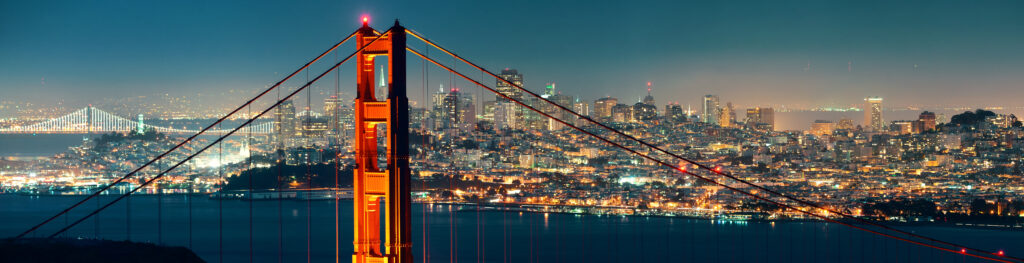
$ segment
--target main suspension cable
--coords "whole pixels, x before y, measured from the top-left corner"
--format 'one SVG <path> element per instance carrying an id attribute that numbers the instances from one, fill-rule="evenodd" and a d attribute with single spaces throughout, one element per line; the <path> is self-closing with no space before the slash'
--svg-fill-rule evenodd
<path id="1" fill-rule="evenodd" d="M 407 33 L 465 63 L 521 91 L 531 95 L 554 106 L 559 109 L 570 113 L 580 118 L 628 139 L 639 143 L 673 157 L 686 162 L 713 173 L 736 181 L 801 204 L 826 211 L 843 217 L 905 235 L 913 237 L 943 244 L 954 247 L 983 253 L 996 255 L 997 253 L 981 249 L 970 247 L 925 236 L 893 228 L 883 224 L 850 215 L 795 197 L 761 186 L 734 176 L 723 170 L 715 169 L 711 167 L 686 158 L 674 153 L 608 126 L 589 117 L 585 116 L 563 106 L 545 99 L 539 95 L 497 75 L 471 62 L 449 50 L 444 48 L 420 35 L 413 30 L 407 29 Z M 1024 262 L 1024 259 L 1003 255 L 1001 257 L 1009 258 Z"/>
<path id="2" fill-rule="evenodd" d="M 697 174 L 687 170 L 681 167 L 650 156 L 599 135 L 587 131 L 575 125 L 554 117 L 549 114 L 539 110 L 481 83 L 434 60 L 411 48 L 407 47 L 406 49 L 416 55 L 424 59 L 469 81 L 481 86 L 494 93 L 519 105 L 569 127 L 631 153 L 673 169 L 728 189 L 741 194 L 745 195 L 783 207 L 797 211 L 807 215 L 877 235 L 899 240 L 910 243 L 954 253 L 1000 262 L 1015 262 L 1005 259 L 989 257 L 985 255 L 977 254 L 969 254 L 962 250 L 956 250 L 932 245 L 880 232 L 833 219 L 783 203 L 742 190 Z"/>
<path id="3" fill-rule="evenodd" d="M 354 52 L 338 63 L 301 87 L 291 93 L 255 116 L 249 118 L 246 122 L 227 133 L 221 136 L 216 140 L 190 155 L 156 176 L 148 180 L 139 186 L 124 194 L 100 208 L 90 213 L 68 226 L 63 228 L 49 237 L 51 238 L 66 231 L 86 219 L 96 214 L 117 202 L 123 199 L 156 180 L 186 162 L 233 134 L 242 128 L 250 124 L 263 115 L 279 106 L 281 104 L 323 77 L 325 75 L 336 69 L 342 64 L 381 38 L 383 34 L 378 36 L 368 43 Z M 389 28 L 385 33 L 391 32 Z"/>
<path id="4" fill-rule="evenodd" d="M 292 77 L 320 59 L 356 35 L 357 31 L 355 31 L 324 52 L 272 86 L 238 107 L 232 111 L 176 145 L 170 149 L 152 159 L 146 163 L 102 188 L 85 198 L 38 224 L 18 235 L 14 239 L 19 239 L 43 226 L 62 215 L 66 214 L 83 203 L 98 196 L 105 191 L 135 175 L 140 171 L 166 156 L 224 121 L 229 117 L 233 115 L 263 96 L 273 90 Z"/>

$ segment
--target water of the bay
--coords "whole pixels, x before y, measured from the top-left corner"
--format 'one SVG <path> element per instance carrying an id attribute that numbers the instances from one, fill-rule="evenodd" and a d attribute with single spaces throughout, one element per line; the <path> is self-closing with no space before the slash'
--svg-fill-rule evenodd
<path id="1" fill-rule="evenodd" d="M 892 240 L 887 240 L 834 224 L 814 222 L 717 222 L 696 219 L 657 217 L 635 217 L 505 212 L 477 212 L 475 207 L 415 204 L 412 209 L 413 243 L 416 261 L 441 262 L 792 262 L 965 262 L 976 262 L 961 255 L 933 250 Z M 266 201 L 220 200 L 197 196 L 190 201 L 183 195 L 165 195 L 157 202 L 158 196 L 136 196 L 111 207 L 96 219 L 88 219 L 70 231 L 67 236 L 141 241 L 189 247 L 208 262 L 247 262 L 251 256 L 257 262 L 303 262 L 333 262 L 337 250 L 343 262 L 350 260 L 352 233 L 352 208 L 350 200 L 342 200 L 338 205 L 337 232 L 335 232 L 335 204 L 331 201 L 270 200 Z M 83 196 L 42 196 L 0 195 L 0 237 L 13 236 L 79 200 Z M 1017 230 L 1002 230 L 929 226 L 899 226 L 905 230 L 988 249 L 1005 249 L 1012 255 L 1024 247 L 1024 232 Z M 38 231 L 36 235 L 47 235 L 99 206 L 90 200 L 68 218 L 60 218 Z M 112 200 L 114 196 L 105 196 L 101 203 Z"/>

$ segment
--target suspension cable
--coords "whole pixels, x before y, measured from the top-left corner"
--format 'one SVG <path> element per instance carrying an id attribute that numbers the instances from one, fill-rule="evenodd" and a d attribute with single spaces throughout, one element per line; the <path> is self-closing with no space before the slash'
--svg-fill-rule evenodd
<path id="1" fill-rule="evenodd" d="M 15 237 L 15 239 L 19 239 L 43 226 L 62 215 L 66 214 L 83 203 L 98 196 L 103 192 L 124 181 L 133 176 L 143 169 L 147 167 L 171 153 L 227 119 L 229 117 L 233 115 L 263 96 L 273 90 L 292 77 L 334 50 L 339 46 L 351 39 L 359 31 L 355 31 L 333 46 L 286 77 L 235 109 L 204 128 L 195 134 L 184 140 L 165 152 L 157 156 L 131 172 L 121 177 L 80 201 L 65 209 L 53 216 L 36 225 Z"/>
<path id="2" fill-rule="evenodd" d="M 471 62 L 449 50 L 444 48 L 420 35 L 410 29 L 406 29 L 407 33 L 436 48 L 479 70 L 492 76 L 523 92 L 527 93 L 544 101 L 554 106 L 559 109 L 570 113 L 578 117 L 628 139 L 639 143 L 673 157 L 686 162 L 713 173 L 739 182 L 801 204 L 805 205 L 863 223 L 871 225 L 902 234 L 913 237 L 964 249 L 979 252 L 986 254 L 996 254 L 994 252 L 953 243 L 897 229 L 874 221 L 852 216 L 842 212 L 833 210 L 811 202 L 776 191 L 739 178 L 723 170 L 719 170 L 686 158 L 674 153 L 608 126 L 589 117 L 585 116 L 563 106 L 543 98 L 539 95 L 497 75 Z M 1024 259 L 1007 256 L 1003 255 L 1002 257 L 1014 259 L 1020 261 L 1024 261 Z"/>
<path id="3" fill-rule="evenodd" d="M 186 162 L 228 137 L 232 135 L 243 127 L 247 126 L 263 115 L 279 106 L 281 104 L 323 77 L 325 75 L 336 69 L 342 64 L 381 38 L 383 34 L 378 36 L 368 43 L 342 60 L 326 71 L 280 100 L 255 116 L 251 117 L 244 123 L 221 136 L 216 140 L 190 155 L 156 176 L 148 180 L 139 186 L 124 194 L 100 208 L 90 213 L 68 226 L 63 228 L 49 237 L 51 238 L 66 231 L 86 219 L 96 214 L 117 202 L 123 199 L 161 177 Z M 385 33 L 391 32 L 389 28 Z"/>
<path id="4" fill-rule="evenodd" d="M 554 117 L 551 115 L 537 109 L 498 91 L 456 71 L 434 60 L 411 48 L 407 47 L 406 49 L 416 55 L 435 64 L 436 65 L 478 85 L 480 85 L 490 91 L 521 106 L 583 133 L 631 153 L 673 169 L 736 192 L 745 195 L 780 206 L 790 209 L 827 221 L 843 225 L 877 235 L 899 240 L 910 243 L 954 253 L 1000 262 L 1015 262 L 1006 259 L 996 258 L 978 254 L 969 254 L 962 250 L 958 251 L 953 249 L 946 248 L 924 243 L 917 241 L 880 232 L 833 219 L 827 217 L 813 212 L 805 210 L 745 191 L 694 173 L 681 167 L 650 156 L 599 135 L 587 131 L 575 125 Z"/>

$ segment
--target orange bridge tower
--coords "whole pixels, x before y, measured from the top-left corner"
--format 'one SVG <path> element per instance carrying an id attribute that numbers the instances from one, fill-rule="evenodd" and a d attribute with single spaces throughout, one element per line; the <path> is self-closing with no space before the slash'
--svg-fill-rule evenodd
<path id="1" fill-rule="evenodd" d="M 352 257 L 354 263 L 412 262 L 410 210 L 409 132 L 408 101 L 406 87 L 406 30 L 396 21 L 390 30 L 380 33 L 369 27 L 365 17 L 357 35 L 358 48 L 367 46 L 357 53 L 357 95 L 354 106 L 355 132 L 354 149 L 355 153 L 354 186 L 354 251 Z M 375 98 L 375 59 L 385 57 L 388 64 L 388 98 Z M 386 167 L 380 167 L 378 148 L 378 129 L 381 124 L 386 131 Z M 384 214 L 383 230 L 380 224 L 382 210 Z M 381 241 L 382 230 L 385 237 Z"/>

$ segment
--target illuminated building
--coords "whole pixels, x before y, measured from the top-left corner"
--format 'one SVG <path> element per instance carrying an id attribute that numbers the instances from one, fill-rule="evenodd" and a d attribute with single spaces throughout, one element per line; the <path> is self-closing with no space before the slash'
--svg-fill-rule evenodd
<path id="1" fill-rule="evenodd" d="M 618 104 L 618 99 L 610 97 L 606 97 L 595 100 L 594 111 L 596 119 L 603 120 L 612 118 L 612 108 Z"/>
<path id="2" fill-rule="evenodd" d="M 748 127 L 754 129 L 770 131 L 774 131 L 774 112 L 773 108 L 766 108 L 757 107 L 753 108 L 746 109 L 746 117 L 745 122 Z"/>
<path id="3" fill-rule="evenodd" d="M 504 118 L 500 122 L 500 128 L 506 128 L 516 129 L 526 125 L 520 125 L 524 114 L 519 107 L 516 107 L 513 103 L 497 94 L 496 93 L 495 118 L 496 127 L 499 127 L 498 122 L 498 110 L 504 111 L 499 114 Z M 499 93 L 504 94 L 514 99 L 522 101 L 523 98 L 522 93 L 518 88 L 500 79 L 496 80 L 496 89 Z M 523 87 L 523 75 L 519 73 L 516 69 L 512 69 L 506 68 L 499 73 L 499 77 L 520 87 Z M 509 104 L 507 105 L 498 105 L 496 104 Z"/>
<path id="4" fill-rule="evenodd" d="M 813 134 L 819 136 L 831 135 L 836 128 L 836 124 L 834 122 L 826 120 L 815 120 L 811 125 L 811 127 L 808 133 Z"/>
<path id="5" fill-rule="evenodd" d="M 899 134 L 908 134 L 913 133 L 913 121 L 901 120 L 897 121 L 892 121 L 890 126 L 890 130 Z"/>
<path id="6" fill-rule="evenodd" d="M 922 131 L 930 131 L 935 129 L 936 127 L 936 116 L 934 112 L 924 111 L 919 115 L 919 119 L 918 120 L 922 122 L 923 128 L 922 126 Z"/>
<path id="7" fill-rule="evenodd" d="M 884 131 L 885 126 L 884 125 L 883 112 L 882 114 L 883 108 L 882 103 L 883 99 L 879 97 L 869 97 L 865 99 L 865 109 L 864 107 L 865 119 L 864 117 L 865 128 L 869 129 L 876 132 Z"/>
<path id="8" fill-rule="evenodd" d="M 685 122 L 686 120 L 686 115 L 683 111 L 681 107 L 678 103 L 671 103 L 666 105 L 665 110 L 665 116 L 664 116 L 667 121 L 678 123 Z"/>
<path id="9" fill-rule="evenodd" d="M 852 130 L 855 128 L 853 120 L 845 117 L 844 117 L 839 120 L 839 121 L 836 127 L 837 129 L 844 130 Z"/>
<path id="10" fill-rule="evenodd" d="M 295 107 L 294 106 L 292 100 L 287 100 L 280 104 L 276 109 L 274 123 L 274 133 L 278 142 L 279 147 L 283 148 L 286 140 L 297 135 L 297 127 Z"/>
<path id="11" fill-rule="evenodd" d="M 646 104 L 647 105 L 653 106 L 655 110 L 655 115 L 657 115 L 656 107 L 656 103 L 654 98 L 651 94 L 651 90 L 652 90 L 651 86 L 652 84 L 651 82 L 647 82 L 647 95 L 643 98 L 642 103 Z"/>
<path id="12" fill-rule="evenodd" d="M 702 103 L 703 110 L 703 114 L 701 117 L 702 122 L 706 123 L 717 124 L 719 123 L 720 113 L 719 102 L 719 98 L 714 95 L 705 95 L 703 99 L 703 105 Z"/>
<path id="13" fill-rule="evenodd" d="M 332 95 L 324 100 L 324 113 L 327 117 L 327 129 L 329 134 L 341 134 L 341 124 L 340 111 L 342 103 L 341 104 L 341 99 L 336 96 Z"/>
<path id="14" fill-rule="evenodd" d="M 726 107 L 720 109 L 719 114 L 720 120 L 717 122 L 723 127 L 732 127 L 735 122 L 736 118 L 734 107 L 732 105 L 730 101 Z"/>
<path id="15" fill-rule="evenodd" d="M 496 80 L 496 90 L 501 93 L 518 100 L 522 99 L 522 92 L 517 88 L 501 80 Z M 523 75 L 519 73 L 516 69 L 511 69 L 507 68 L 503 70 L 498 76 L 520 87 L 523 87 Z M 496 95 L 496 100 L 500 102 L 507 102 L 508 100 L 504 98 L 499 95 Z"/>
<path id="16" fill-rule="evenodd" d="M 612 121 L 617 122 L 628 122 L 633 120 L 633 108 L 625 104 L 617 104 L 611 108 L 611 117 Z"/>
<path id="17" fill-rule="evenodd" d="M 637 122 L 641 122 L 650 124 L 657 119 L 657 115 L 656 106 L 648 104 L 641 102 L 639 102 L 635 104 L 634 103 L 632 111 L 633 117 L 632 119 Z"/>

